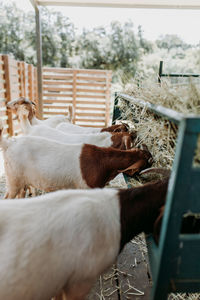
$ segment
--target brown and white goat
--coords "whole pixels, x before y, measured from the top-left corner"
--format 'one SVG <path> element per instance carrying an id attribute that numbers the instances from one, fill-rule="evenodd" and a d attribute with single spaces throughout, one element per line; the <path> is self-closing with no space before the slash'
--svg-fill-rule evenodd
<path id="1" fill-rule="evenodd" d="M 29 136 L 24 136 L 10 139 L 2 137 L 2 128 L 0 131 L 0 146 L 3 151 L 7 188 L 6 198 L 14 198 L 23 190 L 30 186 L 48 192 L 60 189 L 69 188 L 86 188 L 103 187 L 111 180 L 121 172 L 133 175 L 152 164 L 152 156 L 148 150 L 135 149 L 129 150 L 119 150 L 110 147 L 106 148 L 88 144 L 66 144 L 39 137 Z"/>
<path id="2" fill-rule="evenodd" d="M 0 227 L 2 231 L 0 238 L 0 255 L 1 259 L 0 270 L 0 299 L 13 300 L 48 300 L 57 295 L 63 290 L 68 300 L 84 300 L 98 276 L 102 273 L 116 261 L 118 255 L 123 248 L 133 237 L 141 232 L 151 233 L 159 213 L 159 208 L 164 205 L 167 190 L 168 178 L 135 188 L 119 190 L 115 189 L 66 190 L 49 193 L 35 198 L 0 201 Z"/>
<path id="3" fill-rule="evenodd" d="M 66 133 L 81 134 L 97 133 L 106 132 L 127 132 L 129 128 L 127 124 L 123 123 L 121 124 L 117 124 L 107 127 L 101 129 L 101 128 L 86 127 L 82 127 L 74 124 L 68 123 L 61 123 L 55 128 Z"/>
<path id="4" fill-rule="evenodd" d="M 117 148 L 123 150 L 131 149 L 134 145 L 134 141 L 136 137 L 136 132 L 131 133 L 127 132 L 107 132 L 88 134 L 75 134 L 65 133 L 61 131 L 54 128 L 51 128 L 45 125 L 41 124 L 32 126 L 28 118 L 29 112 L 24 105 L 21 105 L 18 110 L 18 119 L 20 123 L 21 129 L 23 133 L 28 135 L 42 137 L 46 138 L 63 143 L 70 144 L 82 143 L 86 143 L 103 147 L 112 147 Z"/>
<path id="5" fill-rule="evenodd" d="M 70 105 L 68 108 L 69 112 L 68 119 L 64 116 L 53 116 L 45 120 L 40 120 L 35 117 L 35 103 L 24 97 L 21 97 L 17 99 L 7 103 L 7 108 L 13 113 L 18 116 L 19 114 L 19 109 L 22 105 L 26 107 L 26 108 L 29 112 L 28 118 L 32 126 L 33 125 L 37 125 L 42 124 L 51 127 L 55 128 L 56 127 L 60 124 L 62 124 L 59 130 L 69 133 L 79 133 L 77 134 L 86 133 L 84 134 L 90 133 L 111 132 L 127 132 L 129 128 L 127 124 L 118 124 L 107 127 L 102 129 L 100 128 L 87 127 L 87 128 L 72 124 L 68 127 L 66 129 L 65 125 L 71 122 L 73 118 L 73 113 L 72 108 Z"/>

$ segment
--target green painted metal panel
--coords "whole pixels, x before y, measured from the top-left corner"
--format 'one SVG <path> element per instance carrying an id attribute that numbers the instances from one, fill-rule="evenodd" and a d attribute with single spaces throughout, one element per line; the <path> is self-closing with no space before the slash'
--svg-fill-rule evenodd
<path id="1" fill-rule="evenodd" d="M 200 282 L 200 280 L 189 279 L 185 280 L 177 279 L 170 279 L 170 291 L 176 293 L 193 293 L 195 291 L 199 292 Z M 198 300 L 198 299 L 199 298 L 195 299 Z"/>
<path id="2" fill-rule="evenodd" d="M 130 177 L 125 174 L 123 174 L 123 176 L 128 188 L 131 188 L 132 186 L 129 181 L 130 181 L 130 178 L 132 177 Z"/>
<path id="3" fill-rule="evenodd" d="M 190 197 L 188 210 L 194 213 L 200 213 L 200 168 L 193 168 L 190 174 L 191 179 L 190 192 Z"/>
<path id="4" fill-rule="evenodd" d="M 120 120 L 121 118 L 121 114 L 120 110 L 118 106 L 118 96 L 116 92 L 115 94 L 114 105 L 113 109 L 113 113 L 112 124 L 115 124 L 116 122 L 116 120 Z"/>
<path id="5" fill-rule="evenodd" d="M 152 236 L 153 235 L 148 235 L 150 236 L 146 237 L 146 241 L 148 252 L 150 267 L 152 278 L 155 278 L 159 263 L 160 257 L 160 253 L 158 245 L 156 245 L 156 244 Z"/>
<path id="6" fill-rule="evenodd" d="M 188 279 L 196 281 L 198 279 L 200 283 L 200 234 L 185 234 L 179 236 L 179 254 L 177 267 L 176 274 L 176 278 L 183 279 Z M 198 291 L 200 291 L 200 287 L 199 285 Z"/>

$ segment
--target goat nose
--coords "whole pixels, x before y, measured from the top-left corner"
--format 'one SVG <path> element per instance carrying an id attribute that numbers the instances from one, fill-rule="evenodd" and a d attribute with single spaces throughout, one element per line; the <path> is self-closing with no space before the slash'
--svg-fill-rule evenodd
<path id="1" fill-rule="evenodd" d="M 153 158 L 152 157 L 148 159 L 148 163 L 152 165 L 153 163 Z"/>

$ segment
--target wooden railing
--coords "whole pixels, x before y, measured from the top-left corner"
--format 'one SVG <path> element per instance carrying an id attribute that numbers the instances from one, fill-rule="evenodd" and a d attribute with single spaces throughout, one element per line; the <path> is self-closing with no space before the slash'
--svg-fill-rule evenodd
<path id="1" fill-rule="evenodd" d="M 19 126 L 17 121 L 13 121 L 11 113 L 7 111 L 6 107 L 6 103 L 12 100 L 23 96 L 27 97 L 33 101 L 37 103 L 37 74 L 36 69 L 33 65 L 27 64 L 24 62 L 20 62 L 13 59 L 7 55 L 0 55 L 0 116 L 3 121 L 5 133 L 10 134 L 8 135 L 18 134 L 19 130 Z"/>
<path id="2" fill-rule="evenodd" d="M 44 119 L 51 115 L 62 114 L 67 114 L 69 104 L 73 107 L 74 116 L 73 123 L 83 126 L 102 127 L 108 125 L 109 119 L 109 111 L 111 79 L 112 73 L 111 71 L 80 69 L 52 68 L 43 68 L 43 109 Z"/>
<path id="3" fill-rule="evenodd" d="M 79 69 L 53 68 L 43 68 L 43 117 L 47 118 L 53 115 L 68 115 L 68 105 L 73 106 L 73 123 L 84 126 L 101 127 L 107 126 L 109 122 L 110 110 L 110 93 L 112 72 L 110 71 Z M 5 133 L 9 135 L 17 135 L 20 131 L 18 122 L 13 120 L 12 114 L 6 108 L 6 103 L 12 100 L 23 96 L 28 98 L 36 103 L 36 115 L 38 105 L 37 101 L 38 97 L 37 90 L 37 69 L 32 65 L 17 61 L 7 55 L 0 55 L 0 116 L 4 123 Z"/>

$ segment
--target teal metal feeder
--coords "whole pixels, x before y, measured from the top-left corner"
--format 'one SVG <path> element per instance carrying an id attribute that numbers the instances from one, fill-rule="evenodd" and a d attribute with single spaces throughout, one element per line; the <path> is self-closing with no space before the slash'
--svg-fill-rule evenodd
<path id="1" fill-rule="evenodd" d="M 151 294 L 151 300 L 166 300 L 169 293 L 186 292 L 200 292 L 200 234 L 191 233 L 185 234 L 181 233 L 181 227 L 184 214 L 189 213 L 196 214 L 200 214 L 200 168 L 194 167 L 193 162 L 194 155 L 197 145 L 197 140 L 200 133 L 200 117 L 196 116 L 187 116 L 166 108 L 148 103 L 123 94 L 116 94 L 113 114 L 113 125 L 117 119 L 121 119 L 121 113 L 118 104 L 119 98 L 129 102 L 133 102 L 141 106 L 145 106 L 155 114 L 163 117 L 177 124 L 178 126 L 178 135 L 175 156 L 169 183 L 167 196 L 164 215 L 160 235 L 158 247 L 151 236 L 146 237 L 149 259 L 153 282 Z M 128 176 L 124 176 L 128 186 L 130 187 Z"/>

